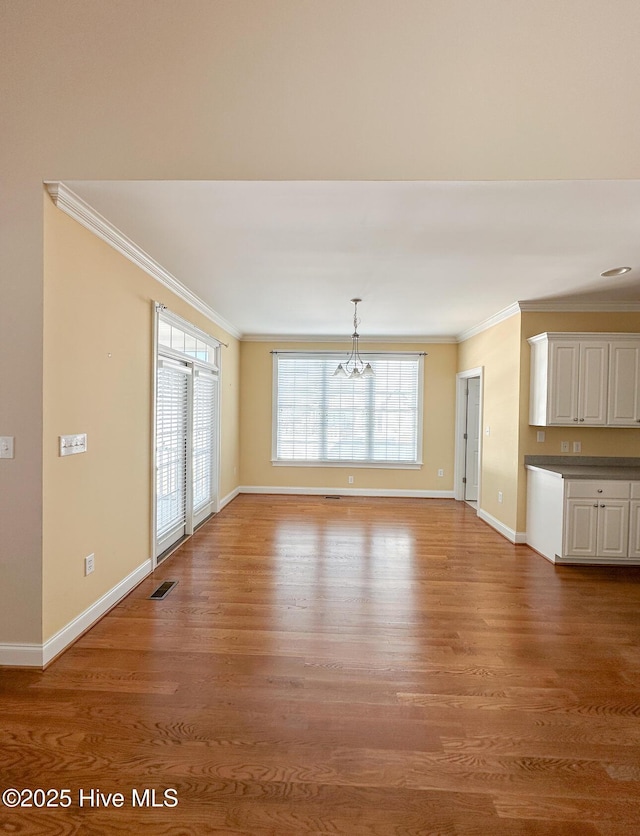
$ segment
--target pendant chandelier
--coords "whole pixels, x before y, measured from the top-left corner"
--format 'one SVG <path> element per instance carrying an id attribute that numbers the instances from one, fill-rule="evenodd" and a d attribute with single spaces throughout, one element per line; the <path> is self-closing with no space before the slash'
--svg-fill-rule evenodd
<path id="1" fill-rule="evenodd" d="M 347 360 L 339 364 L 333 374 L 335 376 L 352 379 L 368 378 L 374 376 L 374 372 L 369 362 L 364 362 L 360 356 L 358 344 L 359 339 L 358 328 L 360 321 L 357 315 L 357 304 L 362 301 L 359 297 L 350 300 L 354 305 L 354 314 L 353 319 L 354 331 L 352 335 L 352 345 L 350 354 Z"/>

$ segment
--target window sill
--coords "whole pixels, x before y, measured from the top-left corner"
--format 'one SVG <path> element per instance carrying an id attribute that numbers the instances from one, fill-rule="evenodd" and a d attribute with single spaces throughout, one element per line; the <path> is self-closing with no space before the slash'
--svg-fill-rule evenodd
<path id="1" fill-rule="evenodd" d="M 355 468 L 370 469 L 393 469 L 418 470 L 422 468 L 423 462 L 412 463 L 408 462 L 374 462 L 352 461 L 344 460 L 340 461 L 296 460 L 281 460 L 271 459 L 272 466 L 283 467 L 337 467 L 353 469 Z"/>

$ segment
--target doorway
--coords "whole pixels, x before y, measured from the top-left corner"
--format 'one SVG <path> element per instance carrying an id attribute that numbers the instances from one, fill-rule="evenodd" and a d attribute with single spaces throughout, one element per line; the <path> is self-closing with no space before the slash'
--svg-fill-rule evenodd
<path id="1" fill-rule="evenodd" d="M 187 322 L 157 306 L 156 336 L 154 466 L 154 556 L 156 565 L 166 557 L 210 515 L 218 510 L 219 368 L 219 343 Z"/>
<path id="2" fill-rule="evenodd" d="M 457 374 L 456 458 L 455 498 L 469 503 L 478 509 L 480 500 L 481 462 L 483 369 L 477 368 Z"/>

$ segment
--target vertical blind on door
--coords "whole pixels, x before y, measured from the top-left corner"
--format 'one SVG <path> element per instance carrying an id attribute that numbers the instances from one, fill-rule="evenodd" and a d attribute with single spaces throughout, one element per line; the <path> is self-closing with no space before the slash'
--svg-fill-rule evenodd
<path id="1" fill-rule="evenodd" d="M 374 372 L 374 377 L 353 380 L 332 376 L 337 364 L 345 358 L 341 355 L 275 353 L 274 358 L 274 462 L 356 462 L 376 464 L 419 464 L 421 455 L 421 379 L 422 357 L 415 355 L 397 355 L 370 359 Z"/>

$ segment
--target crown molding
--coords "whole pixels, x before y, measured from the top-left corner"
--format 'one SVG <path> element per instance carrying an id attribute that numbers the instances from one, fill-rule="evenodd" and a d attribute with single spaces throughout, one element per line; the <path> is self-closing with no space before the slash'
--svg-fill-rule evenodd
<path id="1" fill-rule="evenodd" d="M 577 312 L 591 312 L 595 313 L 616 312 L 640 312 L 640 301 L 614 302 L 578 301 L 574 302 L 566 301 L 534 301 L 518 301 L 505 308 L 474 326 L 460 333 L 454 341 L 460 343 L 485 331 L 510 317 L 522 312 L 544 312 L 548 313 Z"/>
<path id="2" fill-rule="evenodd" d="M 454 341 L 459 343 L 479 334 L 519 313 L 520 313 L 520 303 L 516 302 L 505 308 L 474 326 L 460 333 Z"/>
<path id="3" fill-rule="evenodd" d="M 518 303 L 521 312 L 636 312 L 640 311 L 640 301 L 604 302 L 590 302 L 586 301 L 582 302 L 556 301 L 522 301 Z"/>
<path id="4" fill-rule="evenodd" d="M 62 182 L 55 181 L 44 184 L 55 205 L 64 212 L 101 239 L 192 307 L 237 339 L 242 339 L 242 334 L 236 327 L 221 316 L 123 233 L 78 196 Z"/>
<path id="5" fill-rule="evenodd" d="M 242 338 L 242 342 L 297 343 L 337 343 L 346 350 L 351 347 L 350 338 L 345 336 L 307 335 L 254 334 L 245 334 Z M 371 336 L 367 335 L 366 339 L 360 336 L 360 350 L 366 354 L 368 344 L 416 344 L 420 345 L 429 344 L 455 344 L 458 340 L 453 336 Z"/>

